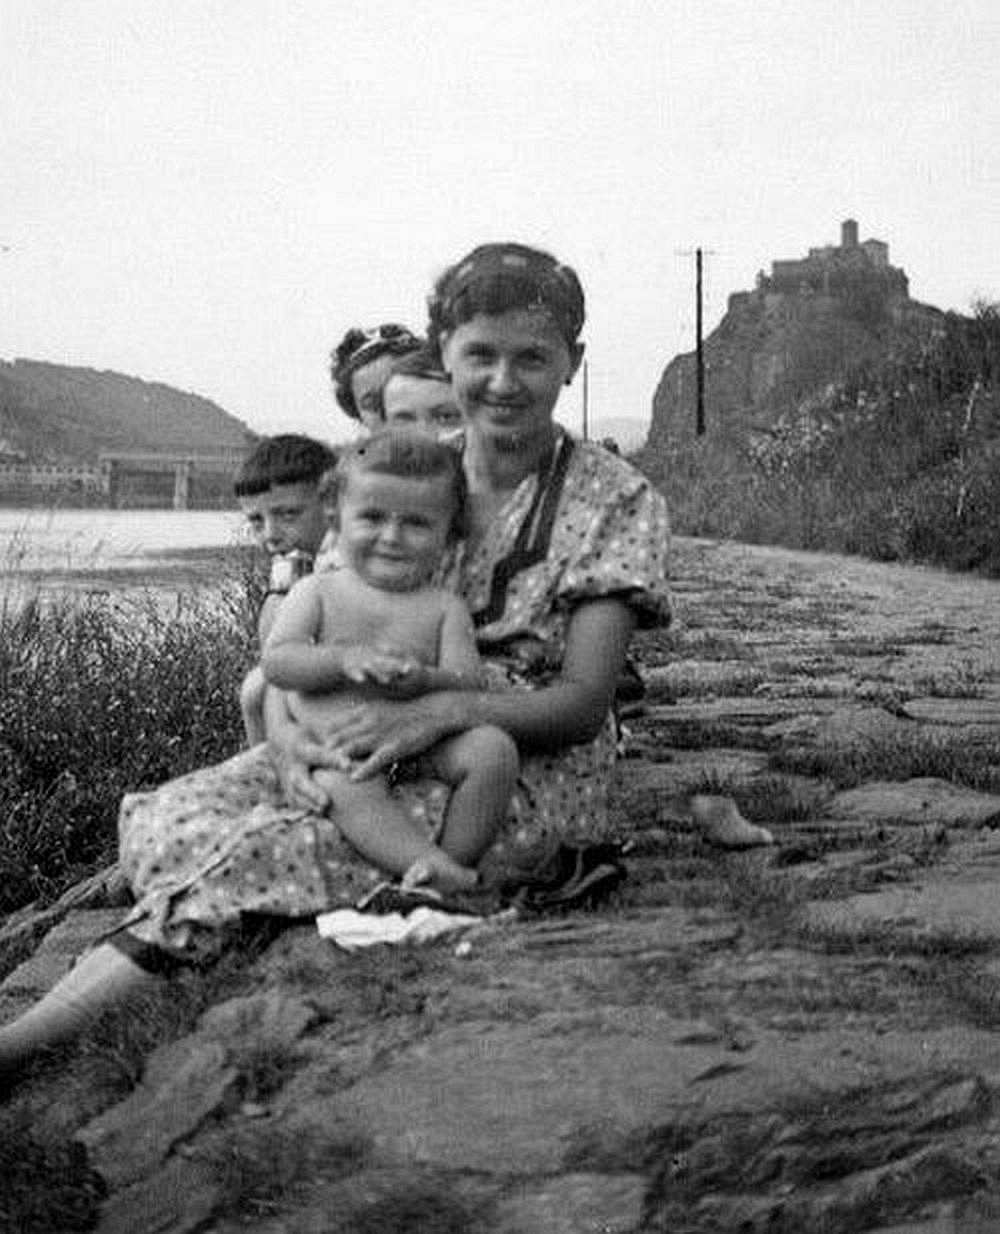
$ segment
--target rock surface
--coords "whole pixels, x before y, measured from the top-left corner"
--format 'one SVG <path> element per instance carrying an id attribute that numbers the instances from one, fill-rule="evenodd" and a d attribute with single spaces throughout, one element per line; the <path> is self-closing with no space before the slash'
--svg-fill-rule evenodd
<path id="1" fill-rule="evenodd" d="M 614 793 L 629 877 L 609 904 L 559 917 L 499 921 L 450 943 L 344 955 L 301 926 L 169 995 L 193 1010 L 148 1049 L 133 1075 L 121 1025 L 14 1095 L 11 1107 L 37 1140 L 58 1131 L 86 1152 L 79 1176 L 92 1208 L 86 1230 L 280 1234 L 416 1231 L 463 1234 L 599 1234 L 832 1231 L 913 1234 L 1000 1229 L 1000 690 L 1000 583 L 768 548 L 680 540 L 676 552 L 677 624 L 636 640 L 651 686 L 644 712 L 632 716 Z M 33 956 L 0 987 L 0 1014 L 7 1017 L 57 975 L 115 913 L 68 906 Z M 744 817 L 772 831 L 774 846 L 733 853 L 709 845 L 686 801 L 730 796 Z M 37 927 L 19 920 L 19 940 Z"/>

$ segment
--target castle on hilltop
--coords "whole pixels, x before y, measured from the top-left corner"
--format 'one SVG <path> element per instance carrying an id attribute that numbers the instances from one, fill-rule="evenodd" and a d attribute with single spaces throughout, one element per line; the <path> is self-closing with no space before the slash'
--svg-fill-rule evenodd
<path id="1" fill-rule="evenodd" d="M 762 272 L 757 277 L 757 288 L 765 293 L 838 295 L 864 284 L 876 286 L 888 297 L 908 298 L 908 278 L 902 269 L 891 265 L 889 261 L 889 244 L 872 238 L 859 242 L 858 222 L 848 218 L 841 224 L 841 244 L 810 248 L 808 255 L 797 260 L 773 260 L 769 277 Z"/>

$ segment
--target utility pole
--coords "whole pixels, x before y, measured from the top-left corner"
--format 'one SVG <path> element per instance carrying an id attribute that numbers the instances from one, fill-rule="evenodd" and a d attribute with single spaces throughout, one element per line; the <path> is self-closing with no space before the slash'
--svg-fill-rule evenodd
<path id="1" fill-rule="evenodd" d="M 703 340 L 703 260 L 705 255 L 713 254 L 716 250 L 706 250 L 699 247 L 694 251 L 696 273 L 695 290 L 696 346 L 695 352 L 696 374 L 696 414 L 695 429 L 697 437 L 706 433 L 705 408 L 705 370 Z M 679 256 L 691 256 L 691 250 L 674 250 Z"/>
<path id="2" fill-rule="evenodd" d="M 585 357 L 582 366 L 582 437 L 584 441 L 589 440 L 589 403 L 588 362 Z"/>

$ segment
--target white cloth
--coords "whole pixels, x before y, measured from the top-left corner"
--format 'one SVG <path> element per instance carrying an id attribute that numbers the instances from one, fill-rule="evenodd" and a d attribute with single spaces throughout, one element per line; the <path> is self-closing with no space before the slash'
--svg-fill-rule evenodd
<path id="1" fill-rule="evenodd" d="M 361 912 L 354 909 L 341 909 L 317 915 L 316 922 L 320 936 L 331 940 L 344 949 L 349 951 L 380 944 L 417 944 L 429 942 L 444 935 L 463 931 L 484 921 L 481 916 L 445 912 L 427 907 L 419 907 L 404 915 L 400 913 L 376 914 Z"/>

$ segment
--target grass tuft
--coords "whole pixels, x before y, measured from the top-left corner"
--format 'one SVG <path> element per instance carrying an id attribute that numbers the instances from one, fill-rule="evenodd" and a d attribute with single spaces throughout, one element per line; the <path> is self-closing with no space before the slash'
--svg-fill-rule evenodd
<path id="1" fill-rule="evenodd" d="M 69 594 L 51 599 L 38 596 L 0 602 L 0 914 L 36 899 L 50 899 L 115 855 L 118 806 L 123 795 L 233 755 L 243 741 L 236 688 L 253 657 L 254 596 L 252 587 L 235 577 L 217 589 L 166 599 L 151 592 L 135 597 Z"/>

